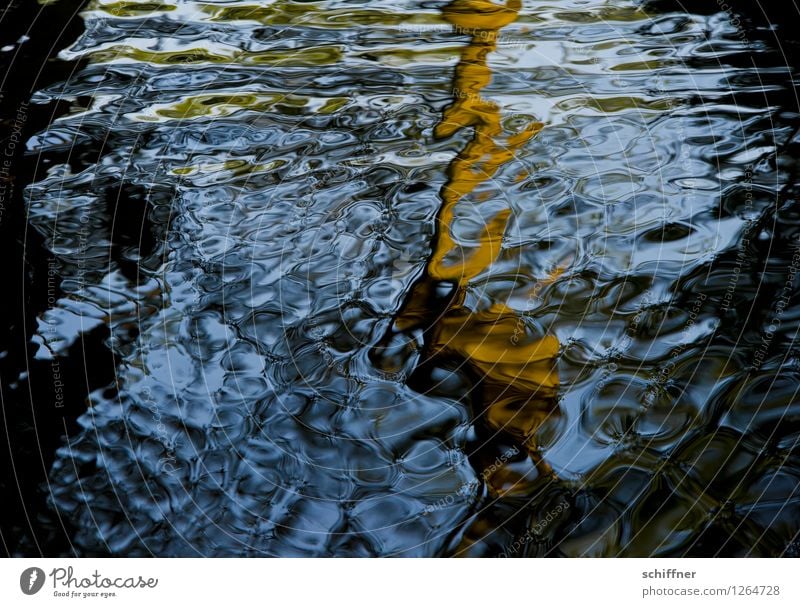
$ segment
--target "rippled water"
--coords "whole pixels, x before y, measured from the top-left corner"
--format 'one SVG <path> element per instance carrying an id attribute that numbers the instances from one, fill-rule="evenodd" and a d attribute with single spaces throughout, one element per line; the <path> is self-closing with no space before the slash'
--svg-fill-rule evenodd
<path id="1" fill-rule="evenodd" d="M 92 390 L 77 426 L 61 444 L 49 473 L 50 516 L 69 525 L 71 550 L 79 554 L 156 555 L 462 555 L 779 555 L 795 550 L 800 518 L 797 329 L 798 213 L 794 198 L 796 101 L 792 110 L 794 72 L 782 52 L 717 8 L 690 14 L 671 5 L 602 0 L 448 1 L 94 2 L 81 13 L 86 30 L 58 55 L 76 70 L 33 94 L 32 105 L 67 103 L 71 109 L 27 140 L 39 170 L 23 191 L 31 228 L 41 236 L 59 292 L 35 322 L 35 359 L 50 363 L 75 357 L 86 334 L 106 326 L 116 379 Z"/>

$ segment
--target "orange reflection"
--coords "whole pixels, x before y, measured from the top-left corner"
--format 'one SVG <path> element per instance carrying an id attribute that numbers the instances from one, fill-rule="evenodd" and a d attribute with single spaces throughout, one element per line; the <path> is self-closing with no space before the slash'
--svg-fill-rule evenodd
<path id="1" fill-rule="evenodd" d="M 543 125 L 537 122 L 529 124 L 522 132 L 504 136 L 500 108 L 495 102 L 482 98 L 481 91 L 491 80 L 492 74 L 487 62 L 487 55 L 496 49 L 498 32 L 504 26 L 514 21 L 521 6 L 521 0 L 510 0 L 503 6 L 480 0 L 456 0 L 444 9 L 444 17 L 453 24 L 457 31 L 471 34 L 471 41 L 464 49 L 454 75 L 454 103 L 445 110 L 443 118 L 434 130 L 435 137 L 447 137 L 466 127 L 475 127 L 473 138 L 449 167 L 449 180 L 442 192 L 443 205 L 437 218 L 438 235 L 428 270 L 431 279 L 457 282 L 460 287 L 485 270 L 497 257 L 510 210 L 504 210 L 487 223 L 477 246 L 468 247 L 454 243 L 451 231 L 453 216 L 457 203 L 481 184 L 491 179 L 503 164 L 514 157 L 517 150 L 542 129 Z"/>
<path id="2" fill-rule="evenodd" d="M 455 0 L 444 9 L 444 16 L 458 31 L 471 36 L 456 68 L 453 85 L 454 101 L 445 111 L 434 132 L 436 137 L 448 137 L 466 128 L 474 128 L 473 137 L 448 168 L 448 180 L 442 190 L 442 206 L 437 218 L 437 232 L 425 277 L 416 284 L 394 324 L 398 332 L 423 329 L 427 337 L 423 354 L 429 361 L 441 358 L 462 361 L 479 378 L 483 403 L 483 422 L 494 432 L 504 433 L 526 449 L 539 475 L 551 475 L 552 471 L 539 455 L 534 436 L 544 420 L 556 412 L 555 398 L 559 383 L 555 362 L 560 343 L 555 336 L 535 335 L 519 312 L 500 304 L 493 304 L 484 309 L 473 309 L 464 302 L 470 281 L 487 272 L 498 258 L 511 210 L 504 209 L 486 220 L 478 237 L 467 243 L 458 241 L 452 231 L 458 203 L 490 179 L 545 125 L 533 121 L 519 133 L 507 133 L 503 127 L 501 107 L 481 95 L 493 76 L 486 57 L 496 49 L 499 29 L 515 21 L 522 0 L 508 0 L 504 6 L 481 0 Z M 490 492 L 496 497 L 502 496 L 514 473 L 503 465 L 484 477 Z M 452 294 L 444 304 L 434 302 L 439 285 L 452 285 Z M 549 279 L 554 280 L 561 271 L 557 269 Z M 486 200 L 477 200 L 475 209 Z"/>

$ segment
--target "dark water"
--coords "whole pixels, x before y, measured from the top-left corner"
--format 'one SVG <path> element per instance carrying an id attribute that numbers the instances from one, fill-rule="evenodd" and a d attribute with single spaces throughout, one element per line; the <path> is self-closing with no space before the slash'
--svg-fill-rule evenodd
<path id="1" fill-rule="evenodd" d="M 32 80 L 24 150 L 14 191 L 27 216 L 16 223 L 26 258 L 9 277 L 10 289 L 26 283 L 22 325 L 10 325 L 3 383 L 9 411 L 13 462 L 36 460 L 24 492 L 6 484 L 23 505 L 2 536 L 10 554 L 294 556 L 795 555 L 800 524 L 800 358 L 797 351 L 800 224 L 796 194 L 798 108 L 792 40 L 758 13 L 727 12 L 711 1 L 688 13 L 676 3 L 588 0 L 481 2 L 286 2 L 92 2 L 71 22 L 76 3 L 45 6 L 48 29 L 70 22 L 63 39 L 28 33 L 49 73 Z"/>

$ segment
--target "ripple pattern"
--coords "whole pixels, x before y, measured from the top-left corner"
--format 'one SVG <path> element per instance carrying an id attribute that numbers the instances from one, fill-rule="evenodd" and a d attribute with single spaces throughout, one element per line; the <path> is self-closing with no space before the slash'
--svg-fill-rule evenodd
<path id="1" fill-rule="evenodd" d="M 38 357 L 59 358 L 91 328 L 105 324 L 116 363 L 116 382 L 92 393 L 78 433 L 66 438 L 50 474 L 53 508 L 74 523 L 76 553 L 136 556 L 376 556 L 511 555 L 575 555 L 784 554 L 800 529 L 795 281 L 798 226 L 793 184 L 798 113 L 786 107 L 793 72 L 768 45 L 742 38 L 725 13 L 691 14 L 608 0 L 508 1 L 513 19 L 494 28 L 490 44 L 468 28 L 471 19 L 495 18 L 487 2 L 243 1 L 92 2 L 83 13 L 87 31 L 61 54 L 82 66 L 64 83 L 38 91 L 32 103 L 69 102 L 73 110 L 30 139 L 27 149 L 41 158 L 42 175 L 25 190 L 30 220 L 57 262 L 63 297 L 39 319 Z M 483 170 L 460 191 L 458 170 Z M 523 334 L 525 346 L 495 349 Z"/>

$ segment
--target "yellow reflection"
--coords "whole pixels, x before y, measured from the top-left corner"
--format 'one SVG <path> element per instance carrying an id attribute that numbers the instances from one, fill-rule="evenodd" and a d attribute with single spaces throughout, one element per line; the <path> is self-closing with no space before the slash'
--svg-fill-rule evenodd
<path id="1" fill-rule="evenodd" d="M 401 11 L 392 11 L 390 6 L 375 7 L 371 8 L 346 5 L 340 8 L 329 8 L 317 2 L 300 2 L 293 0 L 276 0 L 271 2 L 245 3 L 232 2 L 223 4 L 199 3 L 199 7 L 211 20 L 223 22 L 252 21 L 274 26 L 285 26 L 300 25 L 308 27 L 322 27 L 327 29 L 342 28 L 351 28 L 355 26 L 388 26 L 399 25 L 410 22 L 424 24 L 436 23 L 436 14 L 419 11 L 410 17 Z"/>
<path id="2" fill-rule="evenodd" d="M 492 178 L 545 125 L 534 121 L 520 132 L 508 135 L 502 125 L 502 110 L 496 103 L 482 96 L 482 90 L 491 82 L 492 74 L 486 58 L 496 47 L 500 29 L 514 21 L 521 6 L 521 0 L 509 0 L 503 5 L 481 0 L 455 0 L 444 9 L 444 16 L 458 32 L 469 35 L 471 40 L 463 50 L 454 76 L 452 105 L 447 108 L 435 130 L 436 137 L 446 137 L 466 128 L 474 129 L 471 140 L 449 166 L 447 182 L 442 191 L 442 207 L 437 218 L 437 233 L 425 279 L 416 285 L 394 325 L 400 331 L 419 326 L 428 329 L 427 356 L 443 356 L 464 361 L 480 377 L 484 406 L 484 421 L 493 429 L 511 436 L 526 448 L 539 474 L 552 474 L 548 465 L 539 457 L 534 436 L 544 420 L 555 413 L 555 398 L 559 382 L 555 362 L 560 344 L 555 336 L 531 336 L 529 327 L 515 310 L 496 304 L 482 310 L 469 309 L 464 303 L 467 286 L 473 279 L 486 272 L 496 261 L 511 212 L 508 208 L 494 214 L 485 224 L 479 238 L 468 243 L 458 242 L 453 233 L 453 223 L 458 203 Z M 453 284 L 456 292 L 444 310 L 430 310 L 431 295 L 442 282 Z M 497 473 L 485 478 L 491 492 L 501 496 L 509 474 L 500 467 Z M 434 317 L 433 327 L 424 324 Z M 558 277 L 558 269 L 549 279 Z"/>
<path id="3" fill-rule="evenodd" d="M 163 65 L 194 64 L 278 65 L 285 67 L 306 67 L 310 65 L 328 65 L 337 63 L 341 59 L 342 51 L 339 46 L 324 46 L 299 49 L 258 51 L 241 51 L 237 49 L 220 49 L 218 53 L 202 47 L 186 49 L 178 51 L 153 51 L 137 48 L 129 45 L 121 44 L 111 46 L 102 50 L 89 52 L 88 57 L 94 63 L 108 63 L 125 60 Z"/>
<path id="4" fill-rule="evenodd" d="M 154 105 L 133 116 L 137 120 L 148 121 L 189 120 L 210 117 L 225 117 L 241 111 L 262 112 L 279 111 L 284 114 L 312 113 L 317 114 L 330 114 L 345 106 L 350 100 L 346 97 L 315 98 L 277 93 L 249 93 L 241 92 L 232 94 L 220 93 L 195 95 L 186 97 L 174 102 Z"/>
<path id="5" fill-rule="evenodd" d="M 158 2 L 129 2 L 123 1 L 104 4 L 100 2 L 94 1 L 87 6 L 87 10 L 96 10 L 105 12 L 116 17 L 134 17 L 159 12 L 168 12 L 176 10 L 177 6 Z"/>

